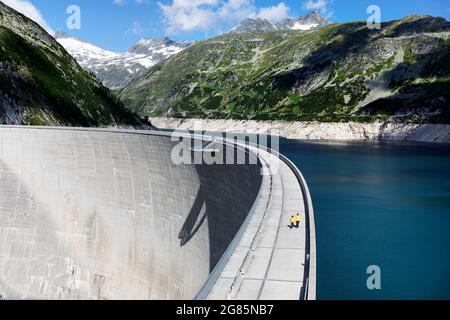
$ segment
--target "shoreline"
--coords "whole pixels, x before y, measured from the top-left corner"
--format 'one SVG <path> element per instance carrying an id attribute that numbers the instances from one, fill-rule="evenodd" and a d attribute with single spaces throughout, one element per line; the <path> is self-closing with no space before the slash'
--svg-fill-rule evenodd
<path id="1" fill-rule="evenodd" d="M 265 134 L 272 131 L 277 131 L 279 135 L 285 138 L 291 139 L 315 141 L 319 140 L 350 141 L 401 141 L 424 142 L 450 144 L 450 125 L 440 124 L 412 124 L 390 123 L 377 122 L 373 123 L 329 123 L 307 122 L 264 121 L 242 120 L 221 120 L 199 119 L 186 119 L 164 118 L 157 117 L 149 119 L 152 124 L 158 128 L 163 129 L 198 130 L 258 134 Z"/>

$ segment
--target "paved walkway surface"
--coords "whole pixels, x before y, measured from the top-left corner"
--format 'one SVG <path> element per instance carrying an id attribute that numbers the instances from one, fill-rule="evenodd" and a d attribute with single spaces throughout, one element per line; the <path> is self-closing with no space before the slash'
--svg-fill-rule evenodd
<path id="1" fill-rule="evenodd" d="M 252 219 L 242 239 L 207 298 L 213 300 L 222 299 L 251 300 L 299 300 L 303 282 L 305 255 L 306 232 L 304 203 L 300 186 L 294 174 L 285 163 L 267 152 L 261 151 L 260 154 L 270 174 L 265 174 L 261 191 Z M 289 227 L 289 220 L 292 215 L 296 216 L 297 212 L 301 214 L 301 223 L 298 229 Z"/>

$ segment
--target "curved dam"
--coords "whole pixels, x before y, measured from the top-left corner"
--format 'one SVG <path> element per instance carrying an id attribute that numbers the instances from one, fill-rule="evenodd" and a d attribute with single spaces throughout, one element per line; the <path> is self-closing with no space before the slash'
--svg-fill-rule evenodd
<path id="1" fill-rule="evenodd" d="M 258 204 L 268 204 L 273 197 L 273 184 L 274 174 L 270 172 L 269 155 L 262 156 L 252 148 L 221 142 L 224 148 L 208 150 L 201 140 L 190 145 L 191 158 L 200 153 L 212 153 L 223 157 L 239 148 L 244 150 L 248 161 L 244 164 L 175 164 L 172 160 L 174 149 L 180 143 L 164 133 L 118 130 L 14 127 L 0 126 L 0 297 L 14 299 L 215 299 L 238 299 L 238 292 L 245 292 L 244 269 L 254 263 L 268 270 L 276 254 L 276 243 L 272 244 L 271 261 L 260 262 L 252 257 L 255 247 L 242 247 L 242 239 L 252 239 L 253 245 L 266 226 L 264 222 L 269 207 L 258 208 Z M 305 246 L 311 234 L 306 227 L 296 241 L 303 247 L 297 256 L 299 265 L 310 265 L 307 279 L 303 267 L 299 271 L 292 298 L 314 298 L 315 286 L 315 242 L 311 252 Z M 269 270 L 261 280 L 259 292 L 249 297 L 253 299 L 264 298 L 261 293 L 270 275 Z M 228 277 L 226 273 L 234 262 L 238 269 L 236 275 Z M 257 229 L 252 225 L 257 217 L 262 218 Z M 285 223 L 282 218 L 283 210 L 273 209 L 280 213 L 279 223 Z M 312 293 L 305 295 L 305 289 Z"/>

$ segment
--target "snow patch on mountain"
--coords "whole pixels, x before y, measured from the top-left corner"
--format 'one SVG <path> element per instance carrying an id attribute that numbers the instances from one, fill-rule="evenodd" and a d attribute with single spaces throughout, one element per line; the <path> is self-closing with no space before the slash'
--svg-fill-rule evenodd
<path id="1" fill-rule="evenodd" d="M 106 50 L 100 48 L 94 45 L 77 39 L 67 34 L 61 32 L 55 33 L 55 38 L 81 65 L 86 64 L 90 61 L 95 60 L 111 59 L 120 56 L 120 54 Z"/>
<path id="2" fill-rule="evenodd" d="M 302 24 L 299 22 L 295 22 L 290 29 L 293 30 L 300 30 L 305 31 L 313 29 L 318 27 L 320 25 L 318 24 L 307 24 L 309 25 Z"/>

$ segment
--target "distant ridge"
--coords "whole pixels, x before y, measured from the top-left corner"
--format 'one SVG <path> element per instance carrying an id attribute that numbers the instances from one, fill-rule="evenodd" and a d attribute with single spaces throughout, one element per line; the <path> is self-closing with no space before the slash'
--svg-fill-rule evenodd
<path id="1" fill-rule="evenodd" d="M 235 34 L 244 33 L 265 32 L 278 31 L 299 30 L 303 31 L 310 30 L 324 26 L 330 24 L 330 21 L 317 11 L 315 11 L 300 17 L 296 19 L 291 18 L 287 18 L 277 22 L 272 22 L 266 19 L 252 19 L 248 18 L 243 20 L 240 24 L 232 29 L 229 33 Z"/>

